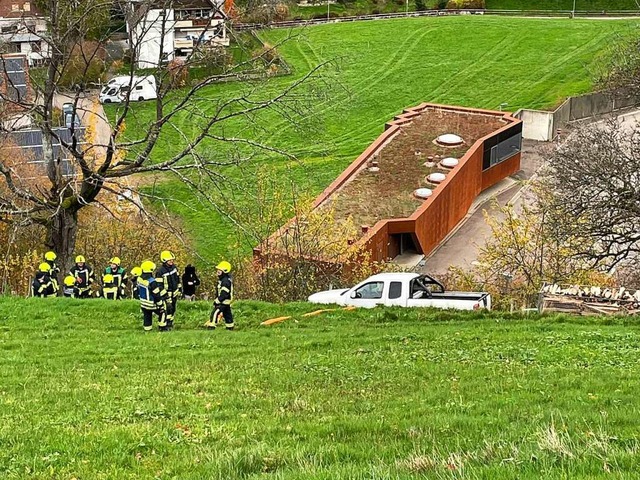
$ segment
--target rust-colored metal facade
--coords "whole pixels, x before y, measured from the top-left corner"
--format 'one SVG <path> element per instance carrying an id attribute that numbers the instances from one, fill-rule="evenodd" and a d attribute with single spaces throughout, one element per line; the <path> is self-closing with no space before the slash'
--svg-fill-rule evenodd
<path id="1" fill-rule="evenodd" d="M 519 147 L 493 165 L 493 156 L 504 138 L 520 138 L 522 122 L 509 114 L 501 112 L 424 103 L 416 107 L 410 108 L 386 124 L 385 131 L 314 201 L 314 208 L 318 207 L 336 192 L 372 158 L 382 147 L 396 135 L 403 125 L 430 109 L 444 110 L 453 113 L 491 115 L 498 117 L 506 123 L 503 127 L 476 141 L 459 161 L 458 165 L 447 175 L 445 180 L 433 190 L 433 195 L 422 204 L 410 217 L 401 219 L 381 219 L 358 241 L 371 255 L 371 261 L 383 261 L 394 257 L 400 252 L 399 239 L 402 234 L 411 239 L 417 250 L 424 254 L 430 254 L 466 215 L 479 193 L 519 170 L 521 156 Z M 263 250 L 259 247 L 254 250 L 254 256 L 259 260 Z M 281 233 L 282 229 L 274 233 L 273 238 Z"/>

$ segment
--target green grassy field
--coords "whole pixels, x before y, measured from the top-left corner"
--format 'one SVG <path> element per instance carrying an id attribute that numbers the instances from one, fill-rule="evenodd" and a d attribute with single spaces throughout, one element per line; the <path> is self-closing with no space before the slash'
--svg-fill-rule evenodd
<path id="1" fill-rule="evenodd" d="M 407 3 L 400 1 L 375 2 L 371 0 L 358 0 L 344 4 L 337 3 L 330 6 L 330 14 L 339 16 L 360 15 L 375 13 L 386 13 L 412 11 L 416 10 L 415 0 L 411 0 Z M 486 9 L 491 10 L 560 10 L 569 11 L 573 9 L 574 4 L 573 0 L 486 0 Z M 577 11 L 638 11 L 638 6 L 634 0 L 576 0 L 575 7 Z M 315 5 L 301 7 L 296 5 L 291 6 L 289 12 L 289 19 L 302 19 L 327 17 L 327 8 L 326 4 L 319 3 Z M 426 9 L 436 9 L 439 2 L 432 0 L 425 0 Z"/>
<path id="2" fill-rule="evenodd" d="M 502 9 L 511 10 L 573 10 L 574 0 L 537 0 L 533 1 L 529 0 L 486 0 L 486 8 L 498 10 Z M 634 10 L 638 10 L 638 6 L 635 0 L 575 0 L 575 9 L 578 11 L 597 11 Z"/>
<path id="3" fill-rule="evenodd" d="M 137 305 L 131 301 L 108 306 L 105 302 L 0 298 L 0 373 L 0 477 L 4 479 L 378 479 L 475 479 L 636 478 L 640 467 L 638 425 L 640 374 L 640 333 L 638 319 L 596 320 L 557 317 L 524 319 L 496 314 L 393 310 L 341 312 L 261 328 L 257 324 L 266 318 L 311 310 L 305 303 L 282 306 L 240 302 L 236 308 L 238 331 L 204 331 L 197 327 L 209 312 L 206 304 L 179 304 L 176 331 L 142 333 Z"/>
<path id="4" fill-rule="evenodd" d="M 337 67 L 325 71 L 327 82 L 321 87 L 326 97 L 307 106 L 306 128 L 297 129 L 276 113 L 271 112 L 252 119 L 252 123 L 236 122 L 225 126 L 225 133 L 235 133 L 261 141 L 295 155 L 299 161 L 282 160 L 279 156 L 261 156 L 240 174 L 234 167 L 220 170 L 233 181 L 242 176 L 241 187 L 251 191 L 256 165 L 265 167 L 283 179 L 291 180 L 309 194 L 319 193 L 383 130 L 384 123 L 405 108 L 426 101 L 494 109 L 506 102 L 507 109 L 552 107 L 568 96 L 589 91 L 592 86 L 588 70 L 599 51 L 618 36 L 635 29 L 638 21 L 594 21 L 590 20 L 458 17 L 454 18 L 421 18 L 318 26 L 292 32 L 296 36 L 280 48 L 281 53 L 294 70 L 293 76 L 276 78 L 263 85 L 229 84 L 211 86 L 202 95 L 201 108 L 211 113 L 220 102 L 253 88 L 253 98 L 268 98 L 323 61 L 335 60 Z M 171 182 L 160 189 L 188 205 L 174 206 L 181 214 L 199 252 L 206 257 L 219 257 L 237 242 L 229 239 L 230 224 L 215 211 L 193 203 L 191 194 L 180 184 Z M 147 121 L 154 109 L 151 104 L 135 105 L 135 117 L 126 123 L 131 136 L 147 130 Z M 169 129 L 154 153 L 157 159 L 167 158 L 183 142 L 175 130 Z M 184 115 L 177 119 L 177 127 L 189 133 L 197 130 L 198 118 Z M 290 34 L 285 30 L 262 32 L 264 40 L 275 43 Z M 218 152 L 220 146 L 210 142 L 202 151 Z M 219 195 L 221 204 L 238 201 L 232 196 Z"/>

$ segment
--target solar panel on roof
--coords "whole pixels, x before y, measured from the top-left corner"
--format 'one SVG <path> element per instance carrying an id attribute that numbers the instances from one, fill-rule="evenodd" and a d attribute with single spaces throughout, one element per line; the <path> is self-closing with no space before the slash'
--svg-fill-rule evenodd
<path id="1" fill-rule="evenodd" d="M 8 82 L 9 85 L 19 86 L 24 85 L 26 85 L 26 75 L 24 71 L 20 72 L 7 72 Z"/>
<path id="2" fill-rule="evenodd" d="M 29 163 L 36 165 L 42 170 L 42 175 L 46 174 L 46 164 L 44 157 L 42 142 L 43 134 L 41 130 L 18 130 L 9 134 L 14 143 L 28 155 Z M 54 138 L 52 146 L 54 158 L 62 157 L 60 163 L 61 172 L 65 176 L 73 176 L 75 171 L 74 163 L 69 152 L 61 147 L 60 142 Z M 54 133 L 66 143 L 70 143 L 72 139 L 71 130 L 65 127 L 58 127 L 53 129 Z M 80 147 L 87 144 L 84 140 L 84 135 L 85 129 L 82 127 L 77 127 L 74 132 L 76 138 Z"/>

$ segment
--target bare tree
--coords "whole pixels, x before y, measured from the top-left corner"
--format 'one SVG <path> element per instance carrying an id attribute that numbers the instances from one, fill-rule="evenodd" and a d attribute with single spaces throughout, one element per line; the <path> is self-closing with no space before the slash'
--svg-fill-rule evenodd
<path id="1" fill-rule="evenodd" d="M 640 249 L 640 132 L 635 125 L 629 126 L 610 118 L 603 123 L 581 126 L 556 150 L 551 159 L 546 182 L 553 195 L 553 203 L 556 215 L 561 221 L 565 234 L 584 239 L 581 255 L 591 260 L 594 266 L 609 268 L 631 259 L 636 259 Z"/>
<path id="2" fill-rule="evenodd" d="M 323 64 L 276 90 L 262 80 L 247 82 L 232 95 L 213 99 L 205 91 L 213 84 L 230 76 L 234 71 L 227 71 L 195 81 L 181 90 L 175 90 L 176 75 L 163 66 L 167 61 L 165 48 L 159 48 L 157 61 L 152 73 L 157 80 L 157 97 L 151 117 L 144 120 L 128 94 L 109 120 L 102 114 L 98 120 L 101 133 L 92 143 L 86 143 L 81 129 L 71 123 L 69 135 L 62 135 L 55 120 L 60 80 L 70 68 L 77 68 L 79 62 L 86 75 L 100 48 L 82 49 L 83 44 L 89 38 L 99 46 L 105 46 L 110 39 L 100 23 L 113 8 L 120 8 L 130 25 L 127 31 L 129 46 L 134 57 L 142 49 L 146 33 L 161 34 L 155 39 L 162 45 L 172 26 L 168 15 L 160 15 L 158 21 L 149 23 L 145 13 L 151 9 L 168 11 L 178 0 L 40 0 L 39 5 L 48 19 L 48 32 L 30 32 L 41 38 L 50 54 L 45 71 L 29 73 L 34 95 L 17 98 L 0 93 L 3 102 L 30 114 L 43 136 L 42 160 L 46 175 L 34 185 L 21 182 L 19 171 L 1 160 L 0 221 L 23 224 L 39 224 L 46 229 L 46 246 L 57 252 L 63 264 L 68 264 L 74 251 L 79 211 L 87 205 L 100 202 L 100 195 L 106 192 L 119 193 L 132 187 L 126 181 L 134 175 L 152 172 L 167 172 L 184 182 L 213 204 L 216 198 L 208 192 L 215 190 L 222 179 L 221 168 L 251 160 L 265 152 L 275 155 L 284 153 L 255 139 L 261 128 L 260 113 L 266 110 L 288 122 L 294 122 L 308 114 L 310 92 L 323 91 L 306 85 L 322 79 L 319 74 Z M 70 95 L 74 114 L 94 114 L 81 87 Z M 180 68 L 188 69 L 194 65 L 207 42 L 198 40 Z M 69 158 L 76 176 L 65 176 L 62 158 Z M 127 120 L 144 125 L 135 134 L 126 130 Z M 134 87 L 135 62 L 131 62 L 129 91 Z M 140 206 L 134 195 L 129 197 Z"/>

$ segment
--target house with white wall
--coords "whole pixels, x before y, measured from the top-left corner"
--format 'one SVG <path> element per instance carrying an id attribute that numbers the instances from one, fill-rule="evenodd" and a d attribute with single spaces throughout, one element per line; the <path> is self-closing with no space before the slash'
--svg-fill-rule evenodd
<path id="1" fill-rule="evenodd" d="M 0 52 L 7 54 L 21 54 L 27 58 L 29 66 L 40 66 L 50 57 L 48 44 L 43 39 L 47 31 L 46 19 L 37 7 L 35 0 L 0 0 Z"/>
<path id="2" fill-rule="evenodd" d="M 230 45 L 226 27 L 227 16 L 224 11 L 224 0 L 130 0 L 131 10 L 128 16 L 127 27 L 132 35 L 132 54 L 138 68 L 153 68 L 176 59 L 186 59 L 198 48 L 211 48 Z"/>

